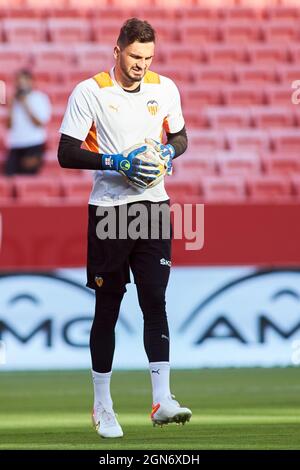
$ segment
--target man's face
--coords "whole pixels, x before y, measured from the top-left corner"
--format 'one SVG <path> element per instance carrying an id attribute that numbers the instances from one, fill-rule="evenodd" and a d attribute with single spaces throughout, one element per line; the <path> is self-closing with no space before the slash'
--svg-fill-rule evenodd
<path id="1" fill-rule="evenodd" d="M 155 46 L 154 42 L 142 43 L 136 41 L 125 48 L 121 50 L 117 45 L 114 53 L 116 61 L 116 65 L 124 77 L 131 82 L 139 82 L 142 80 L 150 66 L 154 55 L 154 50 Z"/>
<path id="2" fill-rule="evenodd" d="M 16 85 L 17 89 L 25 91 L 30 91 L 32 87 L 32 78 L 25 74 L 23 74 L 22 73 L 18 75 L 16 81 Z"/>

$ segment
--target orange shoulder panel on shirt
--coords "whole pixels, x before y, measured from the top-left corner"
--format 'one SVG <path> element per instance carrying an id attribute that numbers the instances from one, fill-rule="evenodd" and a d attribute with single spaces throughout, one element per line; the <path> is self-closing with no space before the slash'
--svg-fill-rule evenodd
<path id="1" fill-rule="evenodd" d="M 93 152 L 99 153 L 99 146 L 97 138 L 97 133 L 96 128 L 94 123 L 93 123 L 88 134 L 84 143 L 88 150 L 92 151 Z"/>
<path id="2" fill-rule="evenodd" d="M 166 131 L 164 132 L 170 133 L 168 118 L 166 116 L 163 121 L 163 129 Z"/>
<path id="3" fill-rule="evenodd" d="M 160 77 L 158 73 L 150 71 L 147 71 L 143 80 L 145 82 L 143 83 L 160 84 Z"/>
<path id="4" fill-rule="evenodd" d="M 97 82 L 97 83 L 100 88 L 109 87 L 114 85 L 109 73 L 107 72 L 101 72 L 99 73 L 92 78 Z"/>

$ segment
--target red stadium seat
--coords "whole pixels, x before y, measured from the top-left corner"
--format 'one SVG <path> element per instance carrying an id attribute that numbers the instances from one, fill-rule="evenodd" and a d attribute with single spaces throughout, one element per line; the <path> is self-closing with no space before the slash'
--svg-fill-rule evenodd
<path id="1" fill-rule="evenodd" d="M 10 19 L 8 20 L 3 20 L 3 31 L 5 40 L 10 43 L 17 44 L 35 44 L 46 40 L 46 32 L 45 21 L 38 19 Z"/>
<path id="2" fill-rule="evenodd" d="M 277 42 L 280 43 L 298 41 L 300 36 L 299 27 L 297 23 L 289 21 L 284 22 L 282 20 L 278 21 L 273 21 L 270 23 L 265 23 L 263 31 L 264 40 L 268 43 L 273 44 Z"/>
<path id="3" fill-rule="evenodd" d="M 298 129 L 279 129 L 275 131 L 270 131 L 271 140 L 272 142 L 272 146 L 276 152 L 284 154 L 288 154 L 293 153 L 299 155 L 300 153 L 300 133 Z"/>
<path id="4" fill-rule="evenodd" d="M 235 108 L 213 107 L 209 107 L 205 112 L 209 126 L 216 129 L 235 128 L 246 128 L 250 126 L 250 113 L 248 109 L 242 108 Z"/>
<path id="5" fill-rule="evenodd" d="M 90 5 L 89 14 L 90 18 L 100 19 L 107 23 L 115 21 L 119 21 L 121 25 L 127 18 L 134 16 L 134 12 L 131 7 L 125 4 L 123 6 L 118 3 L 114 5 L 112 4 L 108 4 L 107 0 L 102 0 L 99 4 L 97 0 L 94 0 L 94 5 Z M 73 2 L 75 6 L 78 5 L 78 0 L 68 0 Z"/>
<path id="6" fill-rule="evenodd" d="M 57 70 L 61 69 L 61 65 L 64 64 L 64 67 L 70 68 L 74 66 L 75 61 L 74 50 L 66 48 L 66 46 L 62 44 L 54 44 L 49 43 L 45 44 L 36 44 L 32 50 L 33 54 L 33 60 L 37 70 L 53 69 Z"/>
<path id="7" fill-rule="evenodd" d="M 180 17 L 184 16 L 184 9 L 179 11 L 178 9 L 172 8 L 166 8 L 157 4 L 153 8 L 153 5 L 145 6 L 144 1 L 143 4 L 138 5 L 134 7 L 130 16 L 127 10 L 127 16 L 125 16 L 125 20 L 131 16 L 134 16 L 138 18 L 145 18 L 151 24 L 155 25 L 155 21 L 161 21 L 162 18 L 166 18 L 168 20 L 173 20 L 180 16 Z M 120 15 L 114 19 L 120 19 Z"/>
<path id="8" fill-rule="evenodd" d="M 24 47 L 19 45 L 11 44 L 0 44 L 0 79 L 2 79 L 3 75 L 7 73 L 8 77 L 14 78 L 15 73 L 22 68 L 26 67 L 30 63 L 31 55 L 28 51 L 24 51 Z"/>
<path id="9" fill-rule="evenodd" d="M 205 21 L 214 21 L 218 19 L 219 17 L 219 13 L 218 9 L 214 8 L 210 8 L 207 6 L 198 6 L 194 5 L 196 6 L 188 7 L 186 6 L 180 9 L 180 14 L 181 16 L 186 22 L 190 20 L 193 22 L 197 20 L 202 22 Z"/>
<path id="10" fill-rule="evenodd" d="M 60 126 L 65 112 L 66 107 L 66 103 L 65 103 L 61 105 L 54 105 L 53 103 L 52 109 L 51 120 L 49 124 L 49 127 L 52 129 L 59 129 Z"/>
<path id="11" fill-rule="evenodd" d="M 188 195 L 192 197 L 195 196 L 200 196 L 201 192 L 201 187 L 199 181 L 194 182 L 190 182 L 186 180 L 183 180 L 178 177 L 178 179 L 175 175 L 169 178 L 166 176 L 165 183 L 166 190 L 170 198 L 172 204 L 174 202 L 179 202 L 183 200 Z"/>
<path id="12" fill-rule="evenodd" d="M 176 193 L 172 193 L 171 196 L 171 204 L 178 204 L 182 206 L 182 205 L 186 204 L 188 205 L 203 204 L 203 198 L 204 197 L 199 194 L 190 194 L 192 195 L 185 194 L 181 194 L 181 192 L 178 196 Z"/>
<path id="13" fill-rule="evenodd" d="M 208 44 L 203 46 L 203 52 L 207 62 L 214 65 L 221 64 L 229 64 L 242 63 L 248 61 L 248 54 L 247 47 L 241 46 L 237 44 L 233 45 L 227 44 Z"/>
<path id="14" fill-rule="evenodd" d="M 24 3 L 22 0 L 20 1 L 21 5 L 19 6 L 16 5 L 16 1 L 11 2 L 11 6 L 8 6 L 8 2 L 4 0 L 5 8 L 0 5 L 0 17 L 11 19 L 23 19 L 44 18 L 46 13 L 45 8 L 33 8 L 27 5 L 29 4 L 24 5 Z"/>
<path id="15" fill-rule="evenodd" d="M 8 20 L 3 20 L 3 29 L 5 38 L 7 42 L 12 43 L 25 44 L 32 43 L 30 44 L 42 42 L 46 40 L 46 29 L 44 20 L 34 19 L 10 19 Z"/>
<path id="16" fill-rule="evenodd" d="M 185 108 L 199 110 L 202 106 L 215 105 L 219 105 L 222 103 L 220 90 L 208 84 L 206 85 L 191 85 L 185 86 L 182 90 L 182 100 L 184 104 Z"/>
<path id="17" fill-rule="evenodd" d="M 120 31 L 120 20 L 106 22 L 101 19 L 96 18 L 91 21 L 92 33 L 94 41 L 100 44 L 108 44 L 113 45 L 115 43 Z M 176 30 L 175 25 L 172 20 L 161 20 L 153 23 L 153 27 L 154 26 L 157 33 L 158 41 L 174 42 L 177 38 L 177 34 Z"/>
<path id="18" fill-rule="evenodd" d="M 247 179 L 247 184 L 248 196 L 250 201 L 260 202 L 264 202 L 277 203 L 291 202 L 293 198 L 292 195 L 292 187 L 289 179 L 272 176 L 268 177 L 264 176 L 259 176 L 257 177 L 252 177 Z"/>
<path id="19" fill-rule="evenodd" d="M 267 103 L 272 106 L 279 107 L 295 106 L 292 102 L 292 95 L 293 91 L 291 87 L 291 82 L 289 86 L 278 84 L 280 85 L 269 85 L 265 87 L 265 95 Z"/>
<path id="20" fill-rule="evenodd" d="M 279 81 L 283 84 L 290 86 L 293 81 L 298 80 L 300 79 L 300 65 L 296 64 L 281 64 L 277 66 L 277 74 Z"/>
<path id="21" fill-rule="evenodd" d="M 106 23 L 105 20 L 99 19 L 96 17 L 91 19 L 90 25 L 92 33 L 92 37 L 94 41 L 98 44 L 111 44 L 109 45 L 115 44 L 116 38 L 118 37 L 120 30 L 120 20 L 112 20 Z"/>
<path id="22" fill-rule="evenodd" d="M 264 129 L 268 129 L 289 127 L 293 127 L 295 120 L 293 113 L 291 108 L 279 107 L 273 107 L 251 107 L 251 114 L 253 125 L 258 128 Z"/>
<path id="23" fill-rule="evenodd" d="M 57 202 L 57 201 L 61 194 L 61 190 L 60 183 L 57 179 L 53 178 L 40 177 L 34 176 L 17 176 L 13 178 L 13 182 L 18 202 L 24 203 L 37 204 L 35 205 L 44 204 L 48 204 L 52 202 Z"/>
<path id="24" fill-rule="evenodd" d="M 163 57 L 163 62 L 172 66 L 179 66 L 182 68 L 186 65 L 190 67 L 191 65 L 202 61 L 203 55 L 202 51 L 195 47 L 191 44 L 165 44 L 161 50 Z M 155 58 L 154 60 L 156 64 L 156 51 L 155 54 Z"/>
<path id="25" fill-rule="evenodd" d="M 80 82 L 84 80 L 88 79 L 92 77 L 96 74 L 99 69 L 97 71 L 96 68 L 97 64 L 95 64 L 95 66 L 94 70 L 88 69 L 79 68 L 79 67 L 74 68 L 74 70 L 66 71 L 64 75 L 63 74 L 65 85 L 65 87 L 69 89 L 70 93 L 76 85 Z"/>
<path id="26" fill-rule="evenodd" d="M 252 22 L 241 20 L 234 20 L 230 21 L 222 22 L 221 34 L 222 40 L 227 43 L 231 44 L 236 43 L 241 44 L 245 44 L 251 42 L 259 41 L 261 38 L 261 28 L 260 24 L 256 21 Z"/>
<path id="27" fill-rule="evenodd" d="M 251 84 L 247 85 L 225 85 L 222 89 L 223 102 L 228 106 L 236 106 L 255 105 L 259 105 L 264 104 L 265 96 L 263 90 L 258 87 L 251 86 Z"/>
<path id="28" fill-rule="evenodd" d="M 82 175 L 82 170 L 72 169 L 65 169 L 60 166 L 57 157 L 57 149 L 46 151 L 45 154 L 43 164 L 39 173 L 40 176 L 51 177 L 64 177 L 62 176 L 69 177 L 78 176 Z"/>
<path id="29" fill-rule="evenodd" d="M 159 6 L 166 8 L 175 8 L 179 6 L 183 6 L 181 0 L 146 0 L 145 4 L 150 4 L 151 6 L 155 5 L 159 2 Z M 184 0 L 184 7 L 194 6 L 199 0 L 189 0 Z M 126 3 L 130 0 L 118 0 L 118 2 L 120 1 Z M 203 2 L 203 0 L 199 1 Z"/>
<path id="30" fill-rule="evenodd" d="M 178 86 L 182 86 L 190 83 L 194 80 L 193 79 L 192 71 L 188 68 L 181 67 L 162 64 L 157 64 L 153 69 L 161 75 L 166 76 L 172 78 Z"/>
<path id="31" fill-rule="evenodd" d="M 88 5 L 81 4 L 77 1 L 68 0 L 68 4 L 58 6 L 54 6 L 46 10 L 45 16 L 51 18 L 64 18 L 71 19 L 86 18 L 89 12 Z"/>
<path id="32" fill-rule="evenodd" d="M 27 1 L 21 0 L 17 0 L 17 2 L 20 2 L 22 7 L 25 4 L 34 9 L 45 8 L 48 10 L 53 8 L 57 8 L 62 6 L 62 4 L 65 5 L 66 3 L 65 1 L 55 0 L 43 0 L 42 2 L 39 0 L 25 0 Z"/>
<path id="33" fill-rule="evenodd" d="M 243 85 L 254 84 L 268 83 L 273 83 L 277 81 L 277 76 L 275 66 L 269 64 L 266 66 L 262 65 L 256 66 L 252 64 L 250 65 L 239 65 L 235 66 L 234 70 L 237 81 Z"/>
<path id="34" fill-rule="evenodd" d="M 270 7 L 266 8 L 265 11 L 265 16 L 269 19 L 274 20 L 272 19 L 279 20 L 294 20 L 300 17 L 300 11 L 298 7 L 290 5 L 291 6 L 285 5 L 287 6 L 281 5 L 283 6 Z"/>
<path id="35" fill-rule="evenodd" d="M 298 43 L 292 43 L 294 44 L 290 44 L 288 48 L 289 57 L 290 61 L 296 65 L 299 65 L 300 57 L 300 44 Z"/>
<path id="36" fill-rule="evenodd" d="M 185 20 L 181 22 L 180 30 L 181 42 L 188 44 L 194 44 L 198 46 L 200 45 L 218 41 L 220 38 L 220 30 L 218 22 L 211 22 L 195 20 L 193 21 L 185 21 Z"/>
<path id="37" fill-rule="evenodd" d="M 13 187 L 11 179 L 6 177 L 0 176 L 0 204 L 3 204 L 12 202 L 13 194 Z"/>
<path id="38" fill-rule="evenodd" d="M 92 43 L 87 44 L 79 44 L 76 50 L 75 54 L 76 61 L 78 68 L 85 70 L 92 70 L 95 74 L 100 71 L 109 70 L 114 62 L 112 49 L 109 47 Z"/>
<path id="39" fill-rule="evenodd" d="M 259 20 L 261 17 L 261 10 L 254 8 L 246 6 L 239 6 L 231 7 L 225 6 L 219 10 L 222 17 L 226 20 L 240 20 L 245 21 L 243 20 L 255 21 Z"/>
<path id="40" fill-rule="evenodd" d="M 206 115 L 200 110 L 191 110 L 188 108 L 183 108 L 184 113 L 183 111 L 185 121 L 188 129 L 195 129 L 204 128 L 208 127 L 208 124 Z"/>
<path id="41" fill-rule="evenodd" d="M 268 154 L 264 155 L 262 161 L 265 172 L 269 175 L 287 175 L 291 176 L 296 175 L 300 176 L 300 160 L 298 156 L 282 154 Z"/>
<path id="42" fill-rule="evenodd" d="M 51 84 L 47 86 L 41 87 L 42 91 L 46 92 L 48 95 L 50 99 L 53 106 L 67 107 L 66 106 L 67 102 L 70 94 L 72 90 L 69 86 L 62 83 L 60 85 L 58 84 Z"/>
<path id="43" fill-rule="evenodd" d="M 56 126 L 54 128 L 49 126 L 47 130 L 47 139 L 46 146 L 47 150 L 51 150 L 53 151 L 57 150 L 58 145 L 60 137 L 60 135 Z"/>
<path id="44" fill-rule="evenodd" d="M 213 86 L 220 85 L 226 83 L 231 84 L 234 80 L 234 74 L 231 65 L 225 66 L 227 65 L 219 65 L 203 64 L 199 65 L 197 64 L 192 67 L 192 71 L 194 80 L 200 85 L 215 85 Z"/>
<path id="45" fill-rule="evenodd" d="M 203 155 L 207 154 L 210 155 L 214 151 L 225 148 L 225 142 L 224 133 L 221 131 L 206 129 L 204 130 L 190 131 L 188 136 L 189 138 L 189 146 Z"/>
<path id="46" fill-rule="evenodd" d="M 272 45 L 270 44 L 253 44 L 248 46 L 248 54 L 250 62 L 256 65 L 261 64 L 268 64 L 272 63 L 272 64 L 276 65 L 281 62 L 287 62 L 289 57 L 288 54 L 288 47 L 283 44 Z"/>
<path id="47" fill-rule="evenodd" d="M 229 148 L 235 151 L 243 150 L 244 151 L 265 151 L 269 149 L 269 138 L 268 133 L 261 130 L 253 129 L 236 130 L 226 131 L 225 132 Z"/>
<path id="48" fill-rule="evenodd" d="M 39 175 L 42 177 L 47 177 L 56 178 L 63 175 L 64 170 L 59 165 L 57 161 L 55 161 L 45 160 L 40 170 Z"/>
<path id="49" fill-rule="evenodd" d="M 164 18 L 163 16 L 163 18 L 155 20 L 154 19 L 151 23 L 154 28 L 156 32 L 156 34 L 157 42 L 160 43 L 164 42 L 165 43 L 171 43 L 171 44 L 179 40 L 179 32 L 178 30 L 176 21 L 172 19 Z"/>
<path id="50" fill-rule="evenodd" d="M 88 21 L 82 18 L 78 19 L 68 18 L 56 18 L 54 19 L 49 19 L 47 23 L 50 41 L 52 42 L 66 44 L 64 43 L 75 44 L 82 42 L 86 42 L 90 40 L 90 26 Z"/>
<path id="51" fill-rule="evenodd" d="M 221 151 L 216 153 L 217 164 L 221 175 L 228 175 L 247 176 L 252 174 L 256 175 L 260 174 L 261 170 L 261 164 L 258 152 L 243 152 Z"/>
<path id="52" fill-rule="evenodd" d="M 53 86 L 61 84 L 63 86 L 65 86 L 63 77 L 71 67 L 69 68 L 65 67 L 65 68 L 60 67 L 50 68 L 44 65 L 41 66 L 37 64 L 33 66 L 31 70 L 32 70 L 35 81 L 35 85 L 39 88 L 45 90 L 47 93 L 47 88 Z"/>
<path id="53" fill-rule="evenodd" d="M 81 176 L 77 177 L 70 177 L 66 178 L 66 177 L 62 179 L 62 187 L 63 193 L 66 199 L 73 203 L 75 202 L 83 202 L 87 203 L 91 192 L 92 186 L 92 178 L 87 178 Z"/>
<path id="54" fill-rule="evenodd" d="M 201 180 L 203 190 L 204 198 L 204 202 L 210 203 L 214 202 L 221 203 L 233 203 L 244 202 L 246 198 L 245 184 L 242 178 L 233 176 L 231 177 L 229 176 L 225 178 L 223 177 L 206 177 Z"/>
<path id="55" fill-rule="evenodd" d="M 188 150 L 184 153 L 184 158 L 179 158 L 174 160 L 174 172 L 176 177 L 184 179 L 188 181 L 193 180 L 198 177 L 202 175 L 216 175 L 216 164 L 213 152 L 211 155 L 204 155 L 198 150 L 188 146 Z"/>

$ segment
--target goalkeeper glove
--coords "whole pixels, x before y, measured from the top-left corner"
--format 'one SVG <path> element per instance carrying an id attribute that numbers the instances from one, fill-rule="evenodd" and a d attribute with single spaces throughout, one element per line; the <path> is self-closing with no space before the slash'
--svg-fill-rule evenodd
<path id="1" fill-rule="evenodd" d="M 170 144 L 165 144 L 167 145 L 161 144 L 161 143 L 150 138 L 146 138 L 145 141 L 147 144 L 152 145 L 165 161 L 166 163 L 166 174 L 168 175 L 172 175 L 172 159 L 173 159 L 175 155 L 175 151 L 174 147 Z"/>
<path id="2" fill-rule="evenodd" d="M 121 154 L 102 154 L 102 166 L 103 170 L 115 170 L 129 178 L 129 180 L 137 186 L 146 189 L 151 182 L 155 180 L 160 171 L 158 168 L 158 164 L 151 162 L 146 162 L 138 156 L 146 152 L 149 147 L 146 145 L 138 144 L 127 149 Z"/>

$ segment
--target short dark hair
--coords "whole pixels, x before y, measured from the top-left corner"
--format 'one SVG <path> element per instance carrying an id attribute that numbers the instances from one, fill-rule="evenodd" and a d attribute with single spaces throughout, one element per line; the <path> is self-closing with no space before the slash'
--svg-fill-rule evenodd
<path id="1" fill-rule="evenodd" d="M 33 79 L 33 75 L 30 69 L 24 68 L 19 70 L 18 69 L 17 76 L 17 77 L 24 76 L 27 78 L 32 79 Z"/>
<path id="2" fill-rule="evenodd" d="M 118 38 L 117 43 L 119 47 L 124 48 L 136 41 L 143 43 L 151 42 L 155 42 L 155 31 L 150 24 L 146 21 L 140 20 L 137 18 L 130 18 L 124 23 L 122 27 Z"/>

